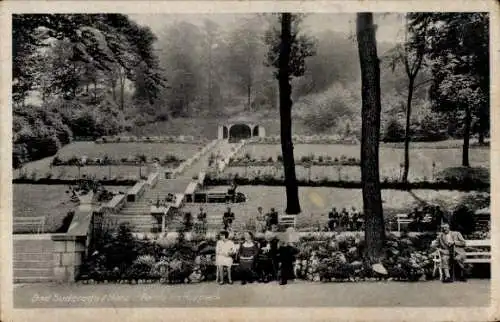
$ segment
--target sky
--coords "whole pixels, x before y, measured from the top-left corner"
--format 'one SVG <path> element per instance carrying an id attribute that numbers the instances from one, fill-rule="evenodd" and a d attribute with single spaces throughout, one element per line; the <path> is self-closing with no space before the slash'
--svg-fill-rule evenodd
<path id="1" fill-rule="evenodd" d="M 149 26 L 155 34 L 159 35 L 165 27 L 174 22 L 179 21 L 186 21 L 196 24 L 208 18 L 216 22 L 223 28 L 230 28 L 238 24 L 238 20 L 246 14 L 143 14 L 128 15 L 139 24 Z M 326 13 L 314 13 L 307 15 L 304 21 L 304 27 L 313 32 L 313 33 L 328 30 L 332 30 L 345 35 L 346 38 L 355 36 L 355 13 L 328 14 Z M 375 14 L 375 22 L 378 26 L 376 36 L 378 41 L 389 42 L 393 43 L 401 39 L 402 33 L 402 19 L 400 15 L 396 14 Z"/>

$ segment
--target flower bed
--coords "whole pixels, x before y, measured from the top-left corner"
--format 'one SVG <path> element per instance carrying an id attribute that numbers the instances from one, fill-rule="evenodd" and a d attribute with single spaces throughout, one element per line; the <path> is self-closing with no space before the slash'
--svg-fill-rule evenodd
<path id="1" fill-rule="evenodd" d="M 354 145 L 359 144 L 359 140 L 355 137 L 342 137 L 338 135 L 318 135 L 310 136 L 292 135 L 292 141 L 297 144 L 345 144 Z M 253 137 L 248 139 L 248 143 L 257 144 L 281 144 L 280 136 L 268 136 L 266 137 Z"/>
<path id="2" fill-rule="evenodd" d="M 101 144 L 110 143 L 128 143 L 132 142 L 147 143 L 178 143 L 201 144 L 206 144 L 209 140 L 205 138 L 196 138 L 193 136 L 143 136 L 139 137 L 135 136 L 104 136 L 95 140 L 95 143 Z"/>
<path id="3" fill-rule="evenodd" d="M 101 166 L 120 165 L 137 166 L 143 164 L 159 163 L 161 166 L 176 167 L 181 164 L 185 160 L 174 155 L 168 154 L 163 158 L 161 158 L 150 156 L 149 157 L 144 154 L 139 155 L 119 158 L 111 158 L 106 155 L 99 157 L 90 158 L 73 156 L 67 159 L 62 159 L 58 156 L 53 157 L 51 165 L 54 166 Z"/>
<path id="4" fill-rule="evenodd" d="M 308 155 L 310 156 L 303 156 L 299 159 L 294 161 L 296 166 L 360 166 L 360 160 L 353 157 L 348 157 L 342 154 L 340 157 L 322 156 L 323 155 L 317 156 L 313 154 Z M 271 156 L 267 158 L 263 157 L 259 160 L 252 157 L 248 152 L 245 156 L 232 158 L 230 160 L 229 166 L 275 166 L 282 166 L 282 156 L 280 155 L 275 159 Z"/>
<path id="5" fill-rule="evenodd" d="M 182 233 L 172 239 L 135 239 L 126 225 L 121 225 L 117 232 L 97 231 L 89 253 L 90 255 L 85 261 L 81 271 L 80 281 L 91 282 L 144 283 L 150 282 L 181 283 L 208 281 L 215 279 L 214 257 L 215 253 L 215 239 L 192 235 L 187 240 Z M 430 234 L 396 237 L 392 235 L 387 236 L 385 254 L 380 263 L 369 263 L 364 255 L 364 241 L 358 236 L 347 236 L 332 234 L 312 234 L 300 238 L 296 245 L 298 252 L 296 256 L 295 269 L 296 278 L 311 281 L 356 281 L 368 279 L 385 279 L 415 281 L 433 278 L 433 267 L 431 243 L 437 235 Z M 233 278 L 238 279 L 239 273 L 238 266 L 235 265 Z M 238 234 L 236 242 L 240 240 Z"/>

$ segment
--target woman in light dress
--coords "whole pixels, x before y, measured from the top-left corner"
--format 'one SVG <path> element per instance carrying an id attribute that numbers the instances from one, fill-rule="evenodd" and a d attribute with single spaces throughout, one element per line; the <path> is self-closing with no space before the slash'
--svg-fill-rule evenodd
<path id="1" fill-rule="evenodd" d="M 228 282 L 229 284 L 233 284 L 231 274 L 231 270 L 233 263 L 233 256 L 236 252 L 236 246 L 232 240 L 228 239 L 229 233 L 226 231 L 222 231 L 219 236 L 216 246 L 216 263 L 217 269 L 216 280 L 220 285 L 224 284 L 224 268 L 227 268 Z"/>

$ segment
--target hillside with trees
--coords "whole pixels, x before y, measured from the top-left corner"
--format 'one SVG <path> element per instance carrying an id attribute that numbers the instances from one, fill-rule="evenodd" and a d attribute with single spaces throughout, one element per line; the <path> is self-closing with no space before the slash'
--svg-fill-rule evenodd
<path id="1" fill-rule="evenodd" d="M 70 14 L 45 15 L 13 15 L 13 160 L 14 166 L 55 154 L 61 146 L 72 141 L 122 133 L 130 133 L 139 135 L 190 134 L 215 137 L 218 120 L 248 115 L 261 120 L 271 134 L 279 133 L 278 88 L 274 67 L 268 61 L 269 43 L 266 39 L 272 29 L 280 26 L 274 16 L 266 14 L 244 15 L 232 25 L 222 25 L 208 17 L 197 22 L 178 20 L 169 22 L 156 34 L 148 27 L 140 25 L 126 15 L 109 14 L 74 15 Z M 425 34 L 433 33 L 435 46 L 424 48 L 421 65 L 412 82 L 411 114 L 407 114 L 409 81 L 404 62 L 405 43 L 377 41 L 381 79 L 381 140 L 401 142 L 410 135 L 412 141 L 439 140 L 451 137 L 463 138 L 478 134 L 481 140 L 489 134 L 488 79 L 475 77 L 483 74 L 488 56 L 484 56 L 488 28 L 484 15 L 454 15 L 410 16 L 413 30 L 406 42 L 417 42 Z M 361 137 L 361 82 L 357 42 L 353 37 L 331 30 L 315 30 L 304 29 L 305 34 L 315 45 L 314 54 L 306 57 L 299 76 L 291 80 L 293 134 L 336 134 Z M 441 58 L 459 43 L 461 50 L 445 62 Z M 457 82 L 464 85 L 457 96 L 450 90 Z M 475 57 L 467 63 L 469 74 L 456 61 L 464 61 L 468 57 Z M 460 35 L 453 31 L 460 25 L 467 26 Z M 467 84 L 476 84 L 472 93 L 466 92 Z M 474 98 L 475 105 L 470 108 L 467 99 Z M 457 114 L 453 106 L 460 106 Z M 434 24 L 444 20 L 444 25 Z"/>

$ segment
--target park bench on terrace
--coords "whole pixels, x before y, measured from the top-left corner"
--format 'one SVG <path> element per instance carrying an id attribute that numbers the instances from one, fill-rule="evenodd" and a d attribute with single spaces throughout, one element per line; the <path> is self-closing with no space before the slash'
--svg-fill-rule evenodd
<path id="1" fill-rule="evenodd" d="M 398 228 L 398 232 L 402 231 L 401 230 L 401 225 L 406 225 L 410 224 L 413 220 L 408 217 L 408 214 L 397 214 L 396 217 L 397 224 Z"/>
<path id="2" fill-rule="evenodd" d="M 282 214 L 284 215 L 280 215 L 278 219 L 279 226 L 284 227 L 293 227 L 295 230 L 296 226 L 296 215 L 286 215 Z"/>
<path id="3" fill-rule="evenodd" d="M 39 216 L 35 217 L 18 217 L 14 218 L 13 227 L 14 231 L 23 229 L 24 228 L 34 228 L 34 229 L 38 235 L 39 234 L 43 232 L 45 223 L 45 217 L 43 216 Z"/>
<path id="4" fill-rule="evenodd" d="M 483 263 L 491 263 L 491 241 L 489 240 L 466 240 L 466 248 L 475 248 L 473 247 L 489 248 L 490 251 L 473 250 L 473 251 L 466 250 L 466 258 L 465 262 L 470 264 Z"/>

